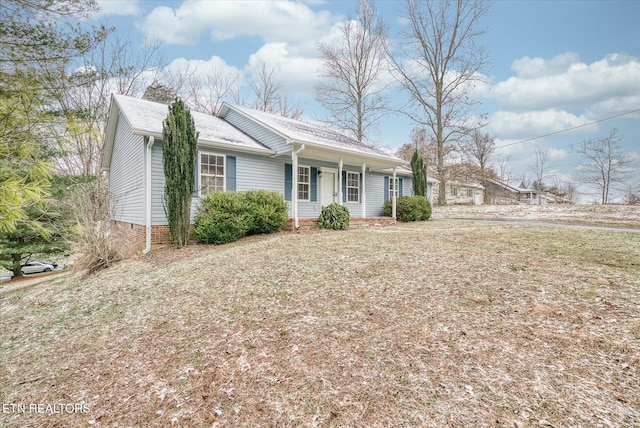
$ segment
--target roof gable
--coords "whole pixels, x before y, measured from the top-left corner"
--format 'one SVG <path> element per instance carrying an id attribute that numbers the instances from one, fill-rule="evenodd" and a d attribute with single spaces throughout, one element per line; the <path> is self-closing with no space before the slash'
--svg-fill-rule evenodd
<path id="1" fill-rule="evenodd" d="M 229 109 L 233 110 L 261 124 L 289 141 L 332 149 L 342 150 L 369 156 L 383 157 L 396 162 L 399 164 L 406 162 L 386 152 L 382 149 L 369 142 L 361 142 L 345 135 L 333 129 L 328 128 L 326 124 L 314 123 L 293 119 L 245 107 L 230 105 L 225 103 L 221 109 L 220 116 L 224 117 Z"/>

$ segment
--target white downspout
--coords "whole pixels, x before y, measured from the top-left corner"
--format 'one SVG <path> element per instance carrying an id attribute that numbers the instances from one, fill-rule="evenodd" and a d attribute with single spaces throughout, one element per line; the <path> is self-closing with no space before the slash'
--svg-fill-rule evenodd
<path id="1" fill-rule="evenodd" d="M 367 163 L 363 162 L 362 167 L 362 185 L 361 194 L 362 214 L 361 214 L 363 219 L 366 218 L 366 191 L 365 193 L 366 187 L 366 174 L 365 176 L 366 170 L 366 164 Z"/>
<path id="2" fill-rule="evenodd" d="M 393 179 L 392 177 L 393 183 L 393 187 L 394 191 L 392 197 L 392 217 L 395 221 L 396 219 L 396 194 L 398 194 L 400 190 L 396 187 L 399 187 L 399 183 L 396 182 L 396 169 L 394 166 L 393 171 Z"/>
<path id="3" fill-rule="evenodd" d="M 299 229 L 298 213 L 298 195 L 297 191 L 298 175 L 298 154 L 305 149 L 305 145 L 303 143 L 297 151 L 292 151 L 292 190 L 291 194 L 292 198 L 292 210 L 294 221 L 294 229 L 297 230 Z"/>
<path id="4" fill-rule="evenodd" d="M 146 227 L 146 246 L 142 253 L 146 255 L 151 249 L 151 241 L 152 217 L 151 213 L 152 205 L 152 197 L 151 168 L 152 164 L 151 160 L 152 154 L 152 148 L 154 144 L 154 136 L 150 136 L 146 147 L 147 151 L 146 162 L 146 191 L 145 211 L 146 217 L 145 221 Z"/>

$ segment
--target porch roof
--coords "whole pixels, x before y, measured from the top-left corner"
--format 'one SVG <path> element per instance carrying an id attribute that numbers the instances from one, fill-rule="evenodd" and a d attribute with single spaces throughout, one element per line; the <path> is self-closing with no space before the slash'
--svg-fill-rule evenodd
<path id="1" fill-rule="evenodd" d="M 231 105 L 224 103 L 219 115 L 224 117 L 229 109 L 233 110 L 268 129 L 287 140 L 293 150 L 305 144 L 305 150 L 300 156 L 322 160 L 335 161 L 339 156 L 346 163 L 358 165 L 364 161 L 379 168 L 387 168 L 401 165 L 407 163 L 402 159 L 398 158 L 368 141 L 362 142 L 347 136 L 329 127 L 325 124 L 310 122 L 288 118 L 277 115 L 240 106 Z"/>

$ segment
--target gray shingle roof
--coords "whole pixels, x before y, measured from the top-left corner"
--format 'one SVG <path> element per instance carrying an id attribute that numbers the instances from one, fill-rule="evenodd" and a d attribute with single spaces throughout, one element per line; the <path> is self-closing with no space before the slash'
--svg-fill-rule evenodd
<path id="1" fill-rule="evenodd" d="M 382 149 L 369 142 L 361 142 L 353 138 L 347 136 L 331 128 L 324 124 L 308 122 L 284 117 L 244 107 L 227 105 L 227 107 L 237 111 L 268 127 L 289 139 L 299 142 L 340 149 L 371 155 L 384 157 L 401 162 L 403 161 L 386 152 Z"/>
<path id="2" fill-rule="evenodd" d="M 162 135 L 162 125 L 168 114 L 168 106 L 165 104 L 114 94 L 113 98 L 129 123 L 134 133 Z M 192 111 L 192 116 L 199 135 L 198 142 L 203 143 L 219 143 L 236 145 L 240 148 L 259 149 L 268 150 L 268 148 L 220 118 L 204 113 Z"/>

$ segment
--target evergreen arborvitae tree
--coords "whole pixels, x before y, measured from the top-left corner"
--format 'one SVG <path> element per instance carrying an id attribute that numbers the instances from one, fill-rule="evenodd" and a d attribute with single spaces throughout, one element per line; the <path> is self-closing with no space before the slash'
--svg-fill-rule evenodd
<path id="1" fill-rule="evenodd" d="M 422 158 L 416 149 L 412 156 L 411 161 L 411 165 L 413 176 L 413 191 L 414 195 L 418 196 L 422 196 L 426 197 L 427 185 L 427 172 Z"/>
<path id="2" fill-rule="evenodd" d="M 191 198 L 195 190 L 195 166 L 198 134 L 195 129 L 195 125 L 190 112 L 181 99 L 177 98 L 169 107 L 169 112 L 167 118 L 163 123 L 163 160 L 165 180 L 165 208 L 173 243 L 179 247 L 185 246 L 188 242 L 190 231 Z"/>

